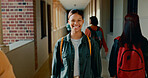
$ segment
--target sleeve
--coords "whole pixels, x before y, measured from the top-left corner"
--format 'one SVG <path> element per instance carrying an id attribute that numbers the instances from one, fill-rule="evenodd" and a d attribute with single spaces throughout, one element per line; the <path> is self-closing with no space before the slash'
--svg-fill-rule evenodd
<path id="1" fill-rule="evenodd" d="M 103 46 L 105 50 L 105 52 L 108 52 L 108 48 L 106 43 L 104 37 L 103 29 L 101 27 L 100 30 L 102 32 L 103 40 Z"/>
<path id="2" fill-rule="evenodd" d="M 92 62 L 91 60 L 92 66 L 92 70 L 94 74 L 95 78 L 100 78 L 101 76 L 102 68 L 101 64 L 100 51 L 98 46 L 99 45 L 94 43 L 98 43 L 96 41 L 92 39 L 91 41 L 92 47 L 92 57 L 91 55 L 92 60 L 91 58 Z"/>
<path id="3" fill-rule="evenodd" d="M 91 37 L 91 31 L 87 28 L 86 27 L 85 34 L 86 35 L 89 37 Z"/>
<path id="4" fill-rule="evenodd" d="M 60 77 L 60 68 L 61 64 L 60 53 L 60 46 L 59 45 L 60 41 L 58 41 L 55 46 L 53 54 L 52 67 L 52 71 L 51 78 L 58 78 L 59 75 Z"/>
<path id="5" fill-rule="evenodd" d="M 147 77 L 145 78 L 148 78 L 148 40 L 145 40 L 145 42 L 143 46 L 142 45 L 142 50 L 144 57 L 145 62 L 145 66 Z"/>
<path id="6" fill-rule="evenodd" d="M 1 51 L 0 52 L 0 78 L 15 78 L 15 77 L 12 66 L 9 61 L 6 55 Z"/>
<path id="7" fill-rule="evenodd" d="M 115 40 L 113 45 L 112 48 L 110 57 L 109 62 L 109 72 L 111 77 L 113 77 L 117 75 L 117 59 L 119 47 L 118 44 L 118 40 Z"/>

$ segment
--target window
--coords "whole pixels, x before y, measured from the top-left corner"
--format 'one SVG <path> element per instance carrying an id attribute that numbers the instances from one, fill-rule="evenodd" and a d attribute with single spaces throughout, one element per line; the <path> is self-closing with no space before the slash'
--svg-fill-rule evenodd
<path id="1" fill-rule="evenodd" d="M 45 1 L 41 1 L 41 38 L 42 40 L 45 36 L 46 38 L 46 14 Z"/>
<path id="2" fill-rule="evenodd" d="M 47 11 L 48 23 L 48 52 L 49 52 L 53 51 L 51 49 L 51 7 L 48 3 L 47 7 Z"/>

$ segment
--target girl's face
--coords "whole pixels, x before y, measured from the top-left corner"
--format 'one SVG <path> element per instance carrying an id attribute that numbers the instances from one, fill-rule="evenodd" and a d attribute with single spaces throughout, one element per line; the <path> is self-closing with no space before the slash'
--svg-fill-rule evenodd
<path id="1" fill-rule="evenodd" d="M 69 23 L 72 30 L 72 32 L 80 32 L 83 24 L 84 22 L 83 18 L 82 17 L 82 16 L 77 13 L 76 13 L 72 15 L 71 15 L 68 21 L 68 23 Z"/>

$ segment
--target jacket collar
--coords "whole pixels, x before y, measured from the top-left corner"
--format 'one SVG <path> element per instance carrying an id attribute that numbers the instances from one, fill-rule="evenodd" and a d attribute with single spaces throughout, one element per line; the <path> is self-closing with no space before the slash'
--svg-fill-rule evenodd
<path id="1" fill-rule="evenodd" d="M 87 37 L 82 31 L 82 36 L 83 34 L 82 38 L 82 42 L 81 40 L 82 44 L 84 41 L 84 43 L 88 42 Z M 67 41 L 70 42 L 71 40 L 71 33 L 67 34 L 66 38 L 67 36 Z"/>

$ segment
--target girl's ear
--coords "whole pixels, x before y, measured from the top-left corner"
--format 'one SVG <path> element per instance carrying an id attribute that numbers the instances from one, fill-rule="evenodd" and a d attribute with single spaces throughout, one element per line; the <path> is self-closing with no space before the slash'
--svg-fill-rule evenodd
<path id="1" fill-rule="evenodd" d="M 83 22 L 84 24 L 84 20 L 83 18 Z"/>
<path id="2" fill-rule="evenodd" d="M 91 20 L 89 18 L 89 24 L 91 24 Z"/>

